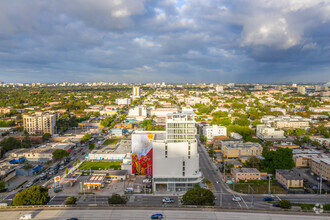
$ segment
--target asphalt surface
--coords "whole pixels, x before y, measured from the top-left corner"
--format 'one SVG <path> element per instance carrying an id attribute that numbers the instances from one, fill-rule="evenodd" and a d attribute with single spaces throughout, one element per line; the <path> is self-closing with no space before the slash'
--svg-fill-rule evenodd
<path id="1" fill-rule="evenodd" d="M 150 219 L 151 215 L 161 213 L 165 219 L 172 220 L 190 219 L 202 220 L 227 220 L 239 219 L 243 220 L 247 219 L 262 220 L 268 219 L 273 220 L 294 220 L 298 219 L 311 220 L 329 220 L 330 216 L 310 215 L 298 215 L 280 214 L 260 213 L 232 212 L 210 211 L 179 210 L 132 210 L 110 209 L 98 209 L 96 210 L 91 209 L 87 210 L 46 210 L 24 211 L 8 211 L 0 212 L 0 219 L 12 220 L 13 219 L 18 219 L 25 214 L 32 214 L 34 220 L 58 219 L 62 220 L 63 219 L 78 218 L 79 220 L 92 219 L 104 219 L 119 220 L 123 219 L 128 220 L 141 220 Z"/>

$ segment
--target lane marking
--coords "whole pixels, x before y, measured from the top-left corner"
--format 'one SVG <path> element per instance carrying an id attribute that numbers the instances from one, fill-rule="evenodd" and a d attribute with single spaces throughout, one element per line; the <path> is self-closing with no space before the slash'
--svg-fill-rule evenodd
<path id="1" fill-rule="evenodd" d="M 246 203 L 242 196 L 240 194 L 239 196 L 242 200 L 246 206 L 248 208 L 249 208 Z"/>

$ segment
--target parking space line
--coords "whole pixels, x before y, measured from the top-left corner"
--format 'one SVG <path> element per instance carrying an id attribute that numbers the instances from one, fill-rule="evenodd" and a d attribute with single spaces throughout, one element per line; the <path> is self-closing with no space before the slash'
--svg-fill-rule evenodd
<path id="1" fill-rule="evenodd" d="M 275 196 L 279 199 L 277 200 L 281 201 L 280 197 L 276 195 Z"/>

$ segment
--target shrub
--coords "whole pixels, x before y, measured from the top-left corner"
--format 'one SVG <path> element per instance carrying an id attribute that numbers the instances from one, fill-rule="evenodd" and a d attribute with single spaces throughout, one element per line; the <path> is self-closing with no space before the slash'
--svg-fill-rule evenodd
<path id="1" fill-rule="evenodd" d="M 14 206 L 33 205 L 44 205 L 48 203 L 50 199 L 50 198 L 48 195 L 48 189 L 44 187 L 37 186 L 33 186 L 26 189 L 21 192 L 17 193 L 13 199 L 12 205 Z"/>
<path id="2" fill-rule="evenodd" d="M 279 201 L 279 207 L 283 209 L 291 209 L 292 204 L 291 203 L 289 200 L 283 200 Z"/>
<path id="3" fill-rule="evenodd" d="M 72 196 L 71 197 L 67 197 L 66 201 L 66 205 L 71 205 L 76 204 L 76 202 L 77 198 Z"/>
<path id="4" fill-rule="evenodd" d="M 127 198 L 125 197 L 123 197 L 118 194 L 114 194 L 108 199 L 108 203 L 111 204 L 126 204 L 127 202 Z"/>

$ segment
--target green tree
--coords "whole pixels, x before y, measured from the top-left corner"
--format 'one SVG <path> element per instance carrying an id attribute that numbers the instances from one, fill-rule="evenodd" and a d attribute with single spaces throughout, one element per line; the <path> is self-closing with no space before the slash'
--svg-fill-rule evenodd
<path id="1" fill-rule="evenodd" d="M 78 158 L 77 161 L 78 165 L 80 162 L 80 160 Z"/>
<path id="2" fill-rule="evenodd" d="M 66 205 L 72 205 L 76 204 L 76 202 L 77 198 L 73 196 L 69 196 L 71 197 L 67 197 L 66 201 Z"/>
<path id="3" fill-rule="evenodd" d="M 53 154 L 53 158 L 56 159 L 61 159 L 61 158 L 69 156 L 69 152 L 66 151 L 62 149 L 58 149 L 54 151 Z"/>
<path id="4" fill-rule="evenodd" d="M 262 122 L 258 120 L 254 120 L 252 123 L 252 126 L 255 127 L 260 124 L 262 124 Z"/>
<path id="5" fill-rule="evenodd" d="M 305 130 L 303 129 L 297 129 L 294 131 L 296 136 L 300 137 L 304 135 L 305 134 Z"/>
<path id="6" fill-rule="evenodd" d="M 118 194 L 112 194 L 112 196 L 108 198 L 108 203 L 111 204 L 126 204 L 127 202 L 127 198 L 123 196 L 121 196 Z"/>
<path id="7" fill-rule="evenodd" d="M 33 186 L 26 189 L 21 192 L 17 193 L 13 199 L 12 205 L 15 206 L 34 205 L 44 205 L 48 203 L 50 199 L 50 198 L 48 195 L 48 189 L 44 187 L 38 186 Z"/>
<path id="8" fill-rule="evenodd" d="M 0 191 L 3 191 L 5 188 L 5 182 L 4 181 L 0 181 Z"/>
<path id="9" fill-rule="evenodd" d="M 151 119 L 145 119 L 145 120 L 139 123 L 139 127 L 145 129 L 143 130 L 147 130 L 149 128 L 150 130 L 150 126 L 154 126 L 152 125 L 154 121 Z"/>
<path id="10" fill-rule="evenodd" d="M 69 173 L 69 169 L 67 167 L 65 170 L 66 175 L 67 174 Z"/>
<path id="11" fill-rule="evenodd" d="M 234 119 L 236 120 L 232 123 L 235 125 L 245 126 L 249 126 L 250 125 L 250 121 L 248 119 L 242 118 L 237 118 L 239 119 Z"/>
<path id="12" fill-rule="evenodd" d="M 2 146 L 5 152 L 6 151 L 7 151 L 15 149 L 21 148 L 23 147 L 20 141 L 12 137 L 11 137 L 3 139 L 0 143 L 0 146 Z"/>
<path id="13" fill-rule="evenodd" d="M 213 206 L 214 204 L 214 200 L 215 198 L 213 194 L 210 190 L 201 188 L 198 184 L 193 187 L 194 188 L 189 190 L 183 195 L 182 199 L 182 203 L 185 205 L 204 205 Z"/>
<path id="14" fill-rule="evenodd" d="M 289 200 L 282 199 L 282 200 L 278 202 L 280 203 L 278 203 L 280 208 L 285 209 L 291 209 L 292 204 L 291 203 Z"/>
<path id="15" fill-rule="evenodd" d="M 207 140 L 205 136 L 201 134 L 199 137 L 199 138 L 202 144 L 203 143 L 207 141 L 205 140 Z"/>
<path id="16" fill-rule="evenodd" d="M 92 136 L 91 134 L 85 134 L 81 139 L 81 141 L 86 142 L 93 137 Z"/>
<path id="17" fill-rule="evenodd" d="M 88 143 L 89 150 L 93 150 L 95 148 L 95 144 L 91 142 Z"/>
<path id="18" fill-rule="evenodd" d="M 74 166 L 78 165 L 77 164 L 77 162 L 74 162 Z"/>
<path id="19" fill-rule="evenodd" d="M 47 133 L 45 133 L 44 135 L 43 133 L 42 140 L 44 141 L 49 140 L 51 138 L 51 134 Z"/>
<path id="20" fill-rule="evenodd" d="M 276 169 L 291 169 L 296 166 L 295 165 L 293 158 L 292 150 L 287 148 L 280 148 L 275 151 L 270 151 L 266 150 L 262 152 L 262 156 L 264 157 L 263 164 L 262 164 L 266 171 L 274 174 Z"/>
<path id="21" fill-rule="evenodd" d="M 246 160 L 245 165 L 248 168 L 255 168 L 259 170 L 262 168 L 262 159 L 259 158 L 255 156 L 254 156 L 250 157 L 250 158 Z"/>

